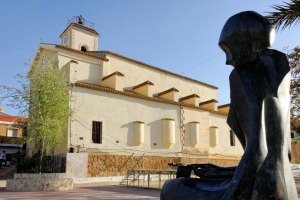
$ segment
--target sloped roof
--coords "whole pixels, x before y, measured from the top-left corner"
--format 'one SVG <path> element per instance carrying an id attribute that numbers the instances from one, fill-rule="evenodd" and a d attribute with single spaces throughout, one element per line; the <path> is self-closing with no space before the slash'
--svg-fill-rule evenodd
<path id="1" fill-rule="evenodd" d="M 80 24 L 76 23 L 71 23 L 63 32 L 60 36 L 60 37 L 67 31 L 65 30 L 69 30 L 67 29 L 72 26 L 77 27 L 81 29 L 85 30 L 98 36 L 100 36 L 100 35 L 96 30 Z"/>
<path id="2" fill-rule="evenodd" d="M 17 116 L 4 115 L 0 115 L 0 121 L 15 123 L 19 123 L 20 121 L 20 123 L 25 122 L 29 121 L 27 120 L 29 119 Z"/>
<path id="3" fill-rule="evenodd" d="M 62 49 L 78 53 L 84 55 L 85 55 L 96 58 L 100 59 L 104 61 L 108 61 L 108 59 L 103 56 L 99 55 L 97 55 L 88 51 L 89 52 L 85 52 L 78 50 L 65 46 L 57 44 L 45 43 L 41 43 L 40 46 L 41 44 L 40 48 L 45 49 L 43 48 L 47 49 L 47 45 L 48 47 L 52 46 L 53 47 Z"/>
<path id="4" fill-rule="evenodd" d="M 218 89 L 218 87 L 202 82 L 188 77 L 171 72 L 157 67 L 153 66 L 137 60 L 130 58 L 124 56 L 110 51 L 88 51 L 87 53 L 99 56 L 100 57 L 105 57 L 106 59 L 106 54 L 110 54 L 110 55 L 114 56 L 139 64 L 152 69 L 165 73 L 181 78 L 192 81 L 205 86 L 209 87 L 213 89 Z"/>
<path id="5" fill-rule="evenodd" d="M 71 51 L 85 55 L 100 59 L 104 61 L 109 61 L 109 60 L 106 56 L 106 54 L 110 54 L 110 55 L 118 57 L 144 66 L 158 71 L 182 78 L 187 80 L 195 82 L 204 86 L 210 87 L 210 88 L 214 89 L 218 89 L 218 87 L 194 79 L 181 75 L 162 69 L 145 63 L 131 58 L 126 57 L 122 55 L 109 51 L 89 51 L 85 52 L 81 51 L 68 47 L 62 45 L 45 43 L 40 43 L 43 45 L 49 45 L 53 46 L 57 48 L 65 49 L 66 50 Z"/>

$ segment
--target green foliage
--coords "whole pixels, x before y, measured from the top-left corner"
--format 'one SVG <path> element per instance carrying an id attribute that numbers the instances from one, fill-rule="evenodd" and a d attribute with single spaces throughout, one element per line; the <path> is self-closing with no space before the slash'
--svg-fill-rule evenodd
<path id="1" fill-rule="evenodd" d="M 29 80 L 26 76 L 19 74 L 17 74 L 16 78 L 18 79 L 19 87 L 8 86 L 6 85 L 0 84 L 0 103 L 1 105 L 4 101 L 6 104 L 6 106 L 11 107 L 17 110 L 19 110 L 19 115 L 24 117 L 28 117 L 29 103 L 30 93 Z"/>
<path id="2" fill-rule="evenodd" d="M 291 86 L 290 90 L 291 98 L 291 115 L 295 118 L 299 119 L 300 117 L 300 72 L 300 49 L 299 45 L 288 52 L 287 57 L 288 58 L 291 69 Z"/>
<path id="3" fill-rule="evenodd" d="M 295 23 L 299 23 L 300 17 L 300 1 L 298 0 L 291 0 L 291 2 L 290 3 L 284 2 L 284 5 L 273 5 L 272 8 L 276 11 L 268 13 L 270 14 L 267 17 L 273 25 L 274 24 L 276 29 L 279 29 L 281 26 L 283 30 L 284 29 L 290 26 Z"/>
<path id="4" fill-rule="evenodd" d="M 56 67 L 49 63 L 49 64 L 41 66 L 32 66 L 33 71 L 30 72 L 30 84 L 29 113 L 28 130 L 30 138 L 34 143 L 36 151 L 40 151 L 44 154 L 50 154 L 54 146 L 59 145 L 62 140 L 63 132 L 67 128 L 69 113 L 70 115 L 69 102 L 69 87 L 63 76 L 63 73 Z"/>
<path id="5" fill-rule="evenodd" d="M 59 145 L 62 141 L 63 133 L 66 129 L 68 124 L 68 118 L 71 112 L 69 106 L 70 96 L 69 87 L 64 76 L 63 72 L 51 63 L 33 63 L 28 76 L 18 75 L 20 87 L 17 88 L 0 84 L 0 102 L 5 101 L 9 103 L 5 104 L 19 110 L 21 115 L 26 117 L 29 116 L 27 127 L 28 133 L 27 139 L 34 144 L 34 148 L 36 152 L 41 152 L 41 160 L 43 155 L 48 155 L 53 153 L 52 151 L 54 147 Z"/>

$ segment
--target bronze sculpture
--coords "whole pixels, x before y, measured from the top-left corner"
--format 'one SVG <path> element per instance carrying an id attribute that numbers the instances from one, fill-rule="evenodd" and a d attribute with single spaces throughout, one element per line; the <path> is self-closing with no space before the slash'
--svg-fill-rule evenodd
<path id="1" fill-rule="evenodd" d="M 245 150 L 239 165 L 229 169 L 211 165 L 194 165 L 195 170 L 201 179 L 191 178 L 182 178 L 171 180 L 164 185 L 161 194 L 161 199 L 165 200 L 188 199 L 186 200 L 199 199 L 227 200 L 236 199 L 270 199 L 291 200 L 298 199 L 295 183 L 291 171 L 289 162 L 290 146 L 290 116 L 289 112 L 290 98 L 289 94 L 290 78 L 290 68 L 285 55 L 278 51 L 269 49 L 273 43 L 274 29 L 267 19 L 253 11 L 245 11 L 230 17 L 224 26 L 219 41 L 219 45 L 226 54 L 226 63 L 234 67 L 230 75 L 230 94 L 231 100 L 227 123 L 235 133 Z M 223 177 L 231 172 L 231 176 Z"/>

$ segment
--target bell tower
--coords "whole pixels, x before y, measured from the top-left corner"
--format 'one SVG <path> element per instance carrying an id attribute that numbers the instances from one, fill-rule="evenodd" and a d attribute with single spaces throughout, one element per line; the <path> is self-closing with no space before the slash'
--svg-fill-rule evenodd
<path id="1" fill-rule="evenodd" d="M 90 22 L 86 20 L 80 15 L 81 16 L 75 16 L 68 22 L 67 27 L 60 36 L 62 45 L 70 48 L 85 52 L 88 51 L 97 51 L 98 49 L 98 39 L 100 36 L 94 28 L 94 23 Z"/>

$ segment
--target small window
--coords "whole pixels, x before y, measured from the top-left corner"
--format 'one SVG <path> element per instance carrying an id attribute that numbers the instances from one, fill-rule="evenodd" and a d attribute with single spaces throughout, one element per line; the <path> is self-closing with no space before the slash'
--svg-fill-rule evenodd
<path id="1" fill-rule="evenodd" d="M 81 46 L 81 51 L 86 52 L 87 52 L 87 48 L 85 46 Z"/>
<path id="2" fill-rule="evenodd" d="M 233 131 L 231 129 L 230 131 L 230 146 L 235 146 L 235 135 Z"/>
<path id="3" fill-rule="evenodd" d="M 18 137 L 18 129 L 8 129 L 7 132 L 7 137 Z"/>
<path id="4" fill-rule="evenodd" d="M 95 143 L 102 144 L 102 122 L 94 121 L 93 120 L 92 135 L 92 139 L 93 143 Z"/>
<path id="5" fill-rule="evenodd" d="M 294 139 L 295 137 L 295 133 L 293 132 L 291 132 L 291 138 Z"/>

